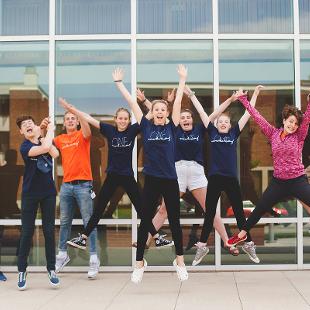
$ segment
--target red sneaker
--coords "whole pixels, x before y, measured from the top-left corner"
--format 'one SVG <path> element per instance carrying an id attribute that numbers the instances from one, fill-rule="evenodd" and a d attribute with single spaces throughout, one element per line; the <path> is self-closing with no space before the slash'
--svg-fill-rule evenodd
<path id="1" fill-rule="evenodd" d="M 240 238 L 239 239 L 238 234 L 233 235 L 231 238 L 229 238 L 227 242 L 227 246 L 231 247 L 232 246 L 236 245 L 241 242 L 245 241 L 247 239 L 247 235 L 243 236 L 245 237 Z"/>

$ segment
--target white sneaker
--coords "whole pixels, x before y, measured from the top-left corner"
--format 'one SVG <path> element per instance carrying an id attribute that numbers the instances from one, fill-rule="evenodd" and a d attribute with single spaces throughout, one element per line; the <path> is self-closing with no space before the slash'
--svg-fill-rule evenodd
<path id="1" fill-rule="evenodd" d="M 91 279 L 95 279 L 98 273 L 99 273 L 100 261 L 98 257 L 97 256 L 96 260 L 90 260 L 89 265 L 88 278 Z"/>
<path id="2" fill-rule="evenodd" d="M 243 246 L 242 245 L 242 249 L 248 256 L 253 262 L 257 264 L 260 263 L 260 259 L 257 257 L 256 252 L 256 246 L 253 241 L 249 242 L 245 242 Z"/>
<path id="3" fill-rule="evenodd" d="M 56 255 L 56 261 L 55 268 L 55 272 L 58 273 L 65 267 L 65 265 L 69 263 L 70 259 L 70 258 L 67 253 L 67 255 L 66 256 L 60 255 Z"/>
<path id="4" fill-rule="evenodd" d="M 186 268 L 185 264 L 184 266 L 179 266 L 176 261 L 176 258 L 173 262 L 173 266 L 175 267 L 177 274 L 178 277 L 181 282 L 187 280 L 188 280 L 188 273 L 186 269 Z"/>
<path id="5" fill-rule="evenodd" d="M 143 267 L 139 268 L 135 267 L 134 270 L 131 275 L 131 281 L 136 284 L 138 284 L 142 281 L 143 275 L 144 272 L 147 266 L 147 262 L 144 258 L 143 261 L 144 264 Z"/>

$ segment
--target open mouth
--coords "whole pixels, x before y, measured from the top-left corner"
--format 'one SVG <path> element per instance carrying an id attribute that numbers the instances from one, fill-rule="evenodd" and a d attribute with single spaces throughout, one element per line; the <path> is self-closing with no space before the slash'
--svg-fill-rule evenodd
<path id="1" fill-rule="evenodd" d="M 33 132 L 32 128 L 28 128 L 26 131 L 28 132 L 26 133 L 32 133 Z"/>

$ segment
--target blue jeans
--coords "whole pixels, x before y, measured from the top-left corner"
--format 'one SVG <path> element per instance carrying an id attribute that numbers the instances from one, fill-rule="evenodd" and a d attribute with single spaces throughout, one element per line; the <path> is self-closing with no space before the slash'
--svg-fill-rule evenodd
<path id="1" fill-rule="evenodd" d="M 22 197 L 21 218 L 22 222 L 22 228 L 18 253 L 18 271 L 22 272 L 26 271 L 28 258 L 32 242 L 35 226 L 35 222 L 37 211 L 40 205 L 42 217 L 42 225 L 45 242 L 45 250 L 47 265 L 47 270 L 55 270 L 55 213 L 56 195 L 50 195 L 48 196 L 40 195 L 23 194 Z"/>
<path id="2" fill-rule="evenodd" d="M 91 196 L 90 190 L 92 189 L 92 181 L 77 184 L 63 183 L 61 187 L 60 194 L 60 222 L 59 245 L 59 250 L 63 251 L 67 251 L 67 240 L 69 240 L 71 235 L 71 229 L 75 208 L 75 202 L 78 206 L 82 217 L 84 228 L 86 226 L 93 212 L 93 202 Z M 97 235 L 97 231 L 95 228 L 89 236 L 88 241 L 89 239 L 90 255 L 97 253 L 96 247 Z"/>

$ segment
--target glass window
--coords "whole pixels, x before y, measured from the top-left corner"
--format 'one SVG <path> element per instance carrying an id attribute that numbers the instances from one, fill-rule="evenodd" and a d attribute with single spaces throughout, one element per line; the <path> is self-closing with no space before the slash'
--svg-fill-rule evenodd
<path id="1" fill-rule="evenodd" d="M 198 98 L 208 114 L 213 111 L 213 59 L 212 42 L 205 40 L 145 40 L 137 41 L 137 86 L 144 90 L 146 97 L 152 100 L 162 98 L 167 99 L 167 92 L 178 86 L 178 77 L 176 69 L 179 63 L 185 64 L 188 68 L 188 79 L 187 84 L 195 91 Z M 201 217 L 201 212 L 198 203 L 196 203 L 197 209 L 191 194 L 186 194 L 181 201 L 181 217 Z M 143 185 L 143 150 L 142 145 L 138 139 L 138 172 L 139 182 Z M 182 107 L 191 109 L 194 113 L 194 121 L 200 122 L 200 119 L 188 97 L 184 96 L 182 102 Z M 207 144 L 204 148 L 207 149 Z M 207 156 L 205 151 L 205 158 Z"/>
<path id="2" fill-rule="evenodd" d="M 224 40 L 219 42 L 219 68 L 220 90 L 220 102 L 224 101 L 231 96 L 232 92 L 240 87 L 249 91 L 250 98 L 256 85 L 261 84 L 266 87 L 257 98 L 256 107 L 261 114 L 273 125 L 281 126 L 281 111 L 285 104 L 294 104 L 294 78 L 293 41 L 255 40 Z M 273 171 L 273 164 L 270 145 L 258 127 L 251 118 L 239 137 L 238 154 L 238 164 L 240 180 L 242 190 L 244 207 L 250 212 L 268 185 Z M 236 124 L 245 111 L 240 103 L 236 102 L 229 108 L 232 118 L 232 125 Z M 296 213 L 295 202 L 284 201 L 277 205 L 288 216 L 295 217 Z M 231 210 L 229 201 L 223 196 L 222 203 L 222 216 L 229 216 Z"/>
<path id="3" fill-rule="evenodd" d="M 0 35 L 39 35 L 48 34 L 49 30 L 49 0 L 31 0 L 27 1 L 21 0 L 2 0 L 0 3 Z"/>
<path id="4" fill-rule="evenodd" d="M 309 0 L 299 0 L 299 10 L 300 28 L 300 33 L 310 33 L 310 4 Z"/>
<path id="5" fill-rule="evenodd" d="M 64 41 L 56 43 L 56 98 L 63 97 L 78 108 L 107 123 L 113 124 L 115 112 L 120 106 L 128 107 L 121 95 L 113 83 L 112 74 L 113 69 L 118 66 L 123 67 L 126 73 L 124 82 L 130 90 L 130 41 Z M 106 175 L 107 159 L 108 149 L 107 142 L 97 129 L 92 128 L 91 159 L 92 169 L 94 181 L 94 189 L 97 194 Z M 131 204 L 129 199 L 122 189 L 117 190 L 105 212 L 102 217 L 109 218 L 131 218 Z M 60 134 L 62 130 L 63 118 L 64 110 L 55 102 L 56 134 Z M 55 176 L 59 186 L 62 182 L 63 175 L 61 163 L 59 160 Z"/>
<path id="6" fill-rule="evenodd" d="M 56 5 L 56 34 L 91 34 L 114 33 L 130 33 L 130 0 L 87 0 L 89 1 L 81 0 L 57 0 Z"/>
<path id="7" fill-rule="evenodd" d="M 310 74 L 309 76 L 310 68 L 310 40 L 301 40 L 300 45 L 301 50 L 300 52 L 301 62 L 300 66 L 301 70 L 300 69 L 301 81 L 301 111 L 305 112 L 307 105 L 307 96 L 310 92 Z M 302 159 L 304 165 L 306 169 L 306 173 L 310 182 L 310 130 L 309 128 L 307 137 L 305 140 L 303 148 Z M 309 216 L 310 210 L 310 206 L 303 205 L 304 209 L 304 216 Z"/>
<path id="8" fill-rule="evenodd" d="M 137 13 L 138 33 L 195 33 L 212 32 L 212 0 L 168 0 L 170 1 L 162 0 L 137 0 Z"/>
<path id="9" fill-rule="evenodd" d="M 1 199 L 0 208 L 0 218 L 20 218 L 21 196 L 21 182 L 24 169 L 24 163 L 19 151 L 20 146 L 23 141 L 23 137 L 15 123 L 18 116 L 27 114 L 32 116 L 37 124 L 45 117 L 49 115 L 48 84 L 48 42 L 38 42 L 24 43 L 18 42 L 6 43 L 2 42 L 0 45 L 0 131 L 1 138 L 0 147 L 0 195 Z"/>
<path id="10" fill-rule="evenodd" d="M 218 0 L 219 22 L 219 32 L 222 33 L 293 33 L 293 15 L 292 0 Z"/>

